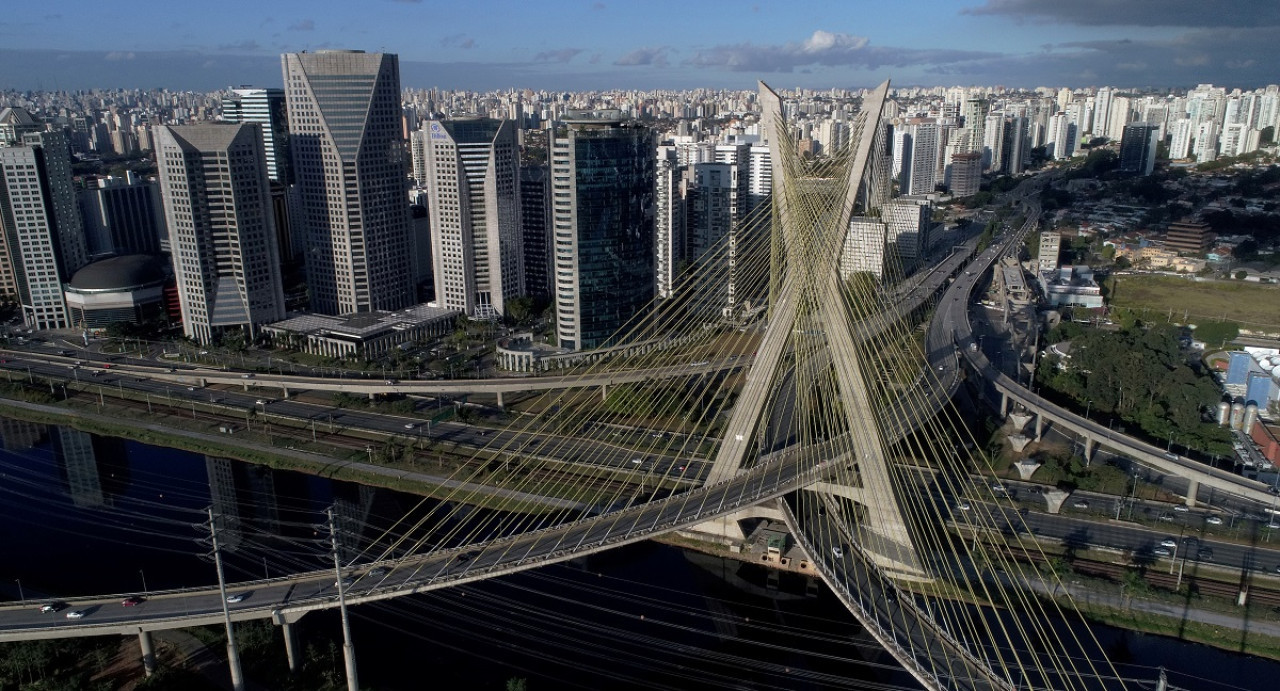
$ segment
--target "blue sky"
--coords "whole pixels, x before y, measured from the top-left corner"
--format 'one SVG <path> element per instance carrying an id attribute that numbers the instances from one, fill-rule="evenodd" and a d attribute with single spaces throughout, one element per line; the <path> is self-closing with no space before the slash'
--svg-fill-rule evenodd
<path id="1" fill-rule="evenodd" d="M 761 78 L 780 88 L 865 86 L 890 78 L 895 85 L 1124 86 L 1188 87 L 1201 82 L 1250 88 L 1280 81 L 1280 0 L 745 0 L 469 0 L 311 0 L 133 0 L 124 3 L 54 0 L 11 3 L 0 16 L 0 88 L 167 87 L 177 89 L 214 89 L 233 84 L 279 85 L 279 53 L 328 48 L 351 48 L 399 53 L 404 86 L 483 89 L 750 88 Z"/>

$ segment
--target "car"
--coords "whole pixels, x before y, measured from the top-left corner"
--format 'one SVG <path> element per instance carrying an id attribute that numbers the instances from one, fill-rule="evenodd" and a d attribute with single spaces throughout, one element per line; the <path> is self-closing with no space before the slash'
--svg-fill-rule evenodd
<path id="1" fill-rule="evenodd" d="M 1212 561 L 1213 557 L 1213 549 L 1206 547 L 1199 549 L 1197 555 L 1197 559 L 1201 561 Z"/>
<path id="2" fill-rule="evenodd" d="M 381 566 L 371 569 L 366 575 L 368 578 L 381 579 L 388 575 L 391 571 L 386 567 Z"/>
<path id="3" fill-rule="evenodd" d="M 412 430 L 416 428 L 417 424 L 410 422 L 412 423 L 406 423 L 402 426 L 408 430 Z"/>
<path id="4" fill-rule="evenodd" d="M 956 503 L 956 508 L 962 511 L 968 511 L 971 509 L 971 505 L 968 501 L 961 500 Z"/>
<path id="5" fill-rule="evenodd" d="M 1280 574 L 1280 565 L 1277 565 L 1274 570 L 1277 574 Z"/>
<path id="6" fill-rule="evenodd" d="M 1268 523 L 1266 527 L 1269 529 L 1275 530 L 1276 529 L 1280 529 L 1280 523 L 1277 523 L 1273 521 L 1274 522 Z"/>
<path id="7" fill-rule="evenodd" d="M 999 494 L 1003 494 L 1007 492 L 1007 488 L 1004 484 L 996 482 L 998 483 L 992 483 L 991 487 L 992 491 Z"/>
<path id="8" fill-rule="evenodd" d="M 838 559 L 842 559 L 844 555 L 843 554 L 843 550 L 841 546 L 837 545 L 831 548 L 832 555 Z"/>
<path id="9" fill-rule="evenodd" d="M 334 582 L 334 587 L 348 587 L 354 583 L 354 579 L 348 576 Z"/>
<path id="10" fill-rule="evenodd" d="M 113 367 L 114 366 L 110 363 L 103 363 L 102 366 L 105 369 L 109 369 Z"/>
<path id="11" fill-rule="evenodd" d="M 1089 509 L 1089 503 L 1083 500 L 1079 500 L 1073 503 L 1073 508 L 1080 509 Z"/>
<path id="12" fill-rule="evenodd" d="M 130 596 L 122 601 L 121 604 L 122 606 L 129 607 L 137 606 L 145 602 L 145 598 L 138 596 Z"/>
<path id="13" fill-rule="evenodd" d="M 632 464 L 640 464 L 644 461 L 640 458 L 634 458 L 630 460 Z"/>
<path id="14" fill-rule="evenodd" d="M 1173 510 L 1180 513 L 1185 513 L 1190 511 L 1189 507 L 1182 505 L 1173 506 Z"/>
<path id="15" fill-rule="evenodd" d="M 1211 525 L 1220 525 L 1224 522 L 1221 517 L 1214 515 L 1210 515 L 1205 518 L 1205 522 Z"/>
<path id="16" fill-rule="evenodd" d="M 245 379 L 251 379 L 255 378 L 256 375 L 253 373 L 244 373 L 246 374 L 242 374 L 242 378 Z"/>
<path id="17" fill-rule="evenodd" d="M 384 381 L 385 385 L 394 385 L 398 383 L 397 380 L 393 379 L 388 379 Z"/>
<path id="18" fill-rule="evenodd" d="M 1163 547 L 1170 548 L 1174 548 L 1177 546 L 1177 542 L 1172 538 L 1167 538 L 1162 540 L 1160 544 Z"/>
<path id="19" fill-rule="evenodd" d="M 1170 513 L 1161 513 L 1158 518 L 1161 521 L 1170 522 L 1175 521 L 1175 516 Z"/>
<path id="20" fill-rule="evenodd" d="M 65 616 L 69 619 L 81 619 L 87 615 L 87 610 L 74 610 L 69 612 Z"/>
<path id="21" fill-rule="evenodd" d="M 62 610 L 67 606 L 65 603 L 58 601 L 46 603 L 40 607 L 39 612 L 43 614 L 50 613 L 55 613 Z"/>
<path id="22" fill-rule="evenodd" d="M 1163 557 L 1167 557 L 1171 555 L 1171 551 L 1163 547 L 1159 547 L 1154 549 L 1153 550 L 1153 554 L 1157 556 Z"/>
<path id="23" fill-rule="evenodd" d="M 242 593 L 237 593 L 227 596 L 226 601 L 227 603 L 232 604 L 239 603 L 243 601 L 248 598 L 251 593 L 247 592 L 240 592 Z"/>

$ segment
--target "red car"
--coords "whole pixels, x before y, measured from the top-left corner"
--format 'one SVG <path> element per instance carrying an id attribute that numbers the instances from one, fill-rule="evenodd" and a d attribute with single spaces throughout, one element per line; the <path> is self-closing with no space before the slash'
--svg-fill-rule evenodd
<path id="1" fill-rule="evenodd" d="M 136 606 L 141 604 L 146 601 L 144 597 L 138 596 L 132 596 L 123 600 L 121 604 L 126 607 Z"/>

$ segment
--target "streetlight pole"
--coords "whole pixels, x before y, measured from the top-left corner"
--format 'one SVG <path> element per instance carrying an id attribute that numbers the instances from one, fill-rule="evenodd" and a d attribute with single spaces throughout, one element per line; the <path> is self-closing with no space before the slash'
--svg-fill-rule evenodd
<path id="1" fill-rule="evenodd" d="M 139 573 L 141 578 L 143 588 L 143 592 L 144 596 L 149 592 L 145 578 L 145 574 L 143 569 L 139 569 Z"/>
<path id="2" fill-rule="evenodd" d="M 20 599 L 20 603 L 25 606 L 25 597 L 20 579 L 14 578 L 18 588 Z"/>
<path id="3" fill-rule="evenodd" d="M 356 662 L 345 598 L 345 587 L 343 580 L 337 535 L 337 527 L 333 507 L 328 507 L 327 512 L 332 548 L 344 641 L 344 658 L 349 691 L 359 691 Z"/>

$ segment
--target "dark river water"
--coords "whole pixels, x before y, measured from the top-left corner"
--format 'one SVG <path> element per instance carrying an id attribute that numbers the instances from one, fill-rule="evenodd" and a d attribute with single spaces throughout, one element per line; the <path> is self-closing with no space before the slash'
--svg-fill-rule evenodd
<path id="1" fill-rule="evenodd" d="M 529 689 L 610 688 L 833 689 L 915 685 L 892 659 L 879 650 L 827 589 L 784 577 L 778 590 L 768 590 L 763 569 L 646 542 L 566 564 L 429 594 L 351 609 L 362 686 L 382 690 L 433 688 L 503 689 L 510 678 L 528 678 Z M 362 549 L 404 515 L 426 510 L 414 496 L 58 428 L 0 419 L 0 597 L 29 599 L 137 592 L 216 583 L 214 566 L 203 558 L 206 509 L 212 505 L 222 518 L 228 580 L 244 580 L 325 567 L 322 523 L 327 506 L 336 509 L 348 551 Z M 1096 625 L 1093 630 L 1133 688 L 1152 688 L 1162 666 L 1171 686 L 1186 689 L 1275 689 L 1280 664 L 1200 646 Z M 306 644 L 324 645 L 341 637 L 336 613 L 324 612 L 304 617 L 299 630 Z"/>

